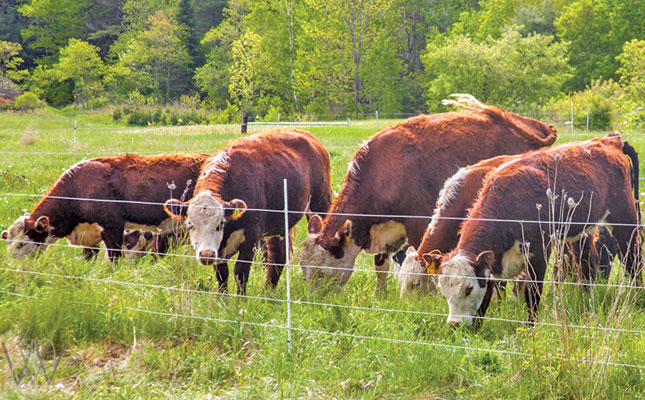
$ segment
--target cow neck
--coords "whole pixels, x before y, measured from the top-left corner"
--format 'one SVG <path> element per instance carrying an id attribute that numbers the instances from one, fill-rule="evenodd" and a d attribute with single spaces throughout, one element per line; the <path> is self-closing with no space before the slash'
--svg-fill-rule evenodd
<path id="1" fill-rule="evenodd" d="M 51 225 L 55 228 L 57 237 L 64 237 L 70 234 L 80 222 L 77 215 L 78 201 L 70 198 L 77 197 L 75 193 L 69 188 L 70 184 L 65 174 L 35 207 L 30 216 L 34 221 L 43 216 L 48 216 Z"/>
<path id="2" fill-rule="evenodd" d="M 469 220 L 462 225 L 460 232 L 461 237 L 453 253 L 461 252 L 470 256 L 474 261 L 481 252 L 490 250 L 494 253 L 496 262 L 494 263 L 492 273 L 497 275 L 501 273 L 501 256 L 508 250 L 504 239 L 507 235 L 501 231 L 504 224 L 493 221 Z M 485 218 L 487 217 L 471 214 L 471 218 Z"/>

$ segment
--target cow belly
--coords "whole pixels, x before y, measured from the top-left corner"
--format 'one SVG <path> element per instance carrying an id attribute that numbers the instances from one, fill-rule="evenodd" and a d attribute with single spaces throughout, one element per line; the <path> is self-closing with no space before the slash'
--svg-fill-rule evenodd
<path id="1" fill-rule="evenodd" d="M 520 242 L 516 240 L 512 247 L 503 254 L 502 259 L 502 266 L 503 270 L 502 275 L 497 278 L 510 279 L 514 278 L 522 272 L 525 268 L 525 260 L 520 249 Z"/>
<path id="2" fill-rule="evenodd" d="M 370 247 L 364 250 L 370 254 L 393 253 L 399 250 L 405 242 L 406 238 L 406 231 L 404 225 L 398 222 L 392 221 L 388 221 L 388 222 L 371 226 L 370 232 Z"/>
<path id="3" fill-rule="evenodd" d="M 157 225 L 151 225 L 139 224 L 130 222 L 126 222 L 125 227 L 126 230 L 136 230 L 146 232 L 160 233 L 175 232 L 180 228 L 180 224 L 174 221 L 169 218 L 167 218 Z"/>

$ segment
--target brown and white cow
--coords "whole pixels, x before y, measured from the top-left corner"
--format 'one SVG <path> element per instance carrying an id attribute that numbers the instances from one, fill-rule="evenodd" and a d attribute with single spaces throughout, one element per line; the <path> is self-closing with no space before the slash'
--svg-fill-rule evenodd
<path id="1" fill-rule="evenodd" d="M 371 137 L 354 155 L 339 194 L 324 222 L 316 215 L 309 220 L 309 230 L 301 260 L 301 266 L 307 280 L 314 281 L 314 288 L 325 280 L 332 280 L 342 286 L 351 276 L 355 259 L 361 250 L 374 255 L 377 273 L 377 291 L 386 288 L 389 265 L 389 255 L 397 251 L 407 239 L 410 244 L 418 247 L 430 217 L 410 218 L 404 216 L 423 216 L 432 214 L 437 195 L 445 180 L 463 166 L 501 154 L 516 154 L 550 145 L 556 140 L 556 131 L 552 126 L 489 106 L 485 106 L 468 96 L 461 96 L 461 104 L 476 111 L 470 112 L 453 112 L 431 115 L 420 115 L 385 129 Z M 342 214 L 367 214 L 384 216 L 370 217 Z"/>
<path id="2" fill-rule="evenodd" d="M 100 234 L 111 260 L 120 257 L 124 228 L 171 230 L 172 224 L 163 207 L 164 202 L 175 195 L 184 194 L 191 197 L 202 162 L 209 156 L 205 154 L 164 154 L 148 156 L 129 155 L 91 159 L 77 163 L 63 174 L 48 193 L 36 206 L 29 216 L 19 218 L 10 229 L 2 233 L 2 238 L 9 241 L 8 251 L 13 257 L 18 258 L 42 251 L 48 243 L 72 234 L 79 225 L 85 223 L 99 225 L 102 230 Z"/>
<path id="3" fill-rule="evenodd" d="M 434 213 L 418 249 L 411 246 L 406 250 L 406 256 L 399 269 L 399 280 L 401 297 L 417 289 L 423 292 L 434 292 L 438 267 L 437 263 L 428 264 L 422 255 L 432 253 L 438 256 L 449 252 L 455 248 L 459 239 L 459 230 L 482 189 L 487 175 L 506 163 L 525 156 L 531 152 L 518 155 L 500 156 L 481 161 L 473 165 L 461 168 L 456 174 L 446 180 L 437 200 Z M 616 255 L 615 239 L 605 227 L 601 227 L 598 231 L 591 235 L 584 235 L 577 241 L 569 243 L 565 250 L 569 260 L 568 264 L 580 277 L 594 275 L 599 266 L 606 277 L 609 261 Z M 514 288 L 514 293 L 520 285 L 516 284 Z M 499 282 L 504 287 L 506 282 Z"/>
<path id="4" fill-rule="evenodd" d="M 326 212 L 331 204 L 330 161 L 326 149 L 311 133 L 292 129 L 272 131 L 242 138 L 230 143 L 205 162 L 196 185 L 194 197 L 186 202 L 172 200 L 166 203 L 166 210 L 173 218 L 184 220 L 199 262 L 204 265 L 214 264 L 220 290 L 226 290 L 228 275 L 228 259 L 238 252 L 234 271 L 239 293 L 244 293 L 255 248 L 262 238 L 266 237 L 269 266 L 266 279 L 267 284 L 276 286 L 285 261 L 284 238 L 285 232 L 284 215 L 281 211 L 284 207 L 283 180 L 287 178 L 289 210 L 298 212 L 289 214 L 289 228 L 293 227 L 302 217 L 308 206 L 314 212 Z"/>
<path id="5" fill-rule="evenodd" d="M 486 175 L 504 163 L 522 157 L 525 153 L 518 155 L 500 156 L 485 160 L 463 168 L 445 181 L 439 195 L 431 221 L 426 230 L 418 250 L 411 246 L 406 250 L 406 256 L 400 268 L 398 278 L 401 289 L 401 297 L 418 288 L 423 292 L 435 292 L 435 283 L 429 274 L 436 274 L 438 265 L 428 265 L 421 255 L 433 252 L 440 254 L 447 253 L 454 249 L 459 239 L 459 229 L 476 199 L 482 187 Z"/>
<path id="6" fill-rule="evenodd" d="M 442 257 L 424 253 L 427 263 L 440 262 L 439 286 L 449 305 L 448 323 L 472 325 L 476 313 L 483 317 L 489 304 L 495 278 L 512 278 L 525 268 L 529 282 L 524 289 L 531 323 L 536 321 L 543 280 L 555 236 L 574 241 L 586 231 L 595 229 L 595 223 L 603 222 L 612 227 L 621 255 L 625 257 L 625 268 L 635 277 L 640 269 L 640 256 L 638 252 L 640 241 L 639 229 L 634 227 L 639 223 L 638 198 L 638 158 L 632 147 L 616 134 L 602 138 L 567 144 L 536 152 L 505 164 L 488 176 L 479 197 L 461 228 L 459 241 L 452 252 Z M 526 221 L 521 223 L 508 221 Z"/>

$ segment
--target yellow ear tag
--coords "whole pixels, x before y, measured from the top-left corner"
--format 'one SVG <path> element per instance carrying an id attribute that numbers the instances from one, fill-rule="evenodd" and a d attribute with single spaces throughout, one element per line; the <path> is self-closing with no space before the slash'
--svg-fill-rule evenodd
<path id="1" fill-rule="evenodd" d="M 344 240 L 344 245 L 345 245 L 349 244 L 350 240 L 350 237 L 348 236 L 346 236 Z"/>
<path id="2" fill-rule="evenodd" d="M 235 208 L 233 211 L 231 219 L 238 219 L 241 214 L 241 210 L 239 208 Z"/>
<path id="3" fill-rule="evenodd" d="M 428 266 L 426 271 L 427 273 L 428 274 L 435 275 L 439 273 L 439 271 L 436 265 L 436 262 L 433 260 Z"/>

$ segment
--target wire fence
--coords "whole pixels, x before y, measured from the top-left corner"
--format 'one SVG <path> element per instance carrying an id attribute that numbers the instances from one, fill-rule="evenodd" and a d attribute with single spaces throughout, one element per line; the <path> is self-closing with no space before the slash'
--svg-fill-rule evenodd
<path id="1" fill-rule="evenodd" d="M 287 299 L 243 295 L 160 285 L 149 283 L 122 281 L 111 279 L 52 273 L 22 269 L 0 268 L 2 272 L 16 274 L 25 274 L 59 279 L 76 280 L 105 284 L 215 296 L 237 298 L 286 304 L 288 311 L 287 323 L 283 325 L 223 319 L 127 307 L 122 309 L 177 318 L 188 318 L 214 322 L 244 324 L 254 325 L 287 330 L 289 338 L 289 349 L 291 345 L 291 332 L 296 332 L 347 337 L 364 340 L 374 340 L 405 344 L 415 344 L 470 351 L 482 351 L 526 357 L 528 353 L 486 348 L 448 345 L 443 343 L 414 341 L 397 338 L 388 338 L 301 328 L 292 325 L 291 309 L 292 305 L 319 307 L 327 307 L 374 312 L 412 314 L 444 318 L 449 314 L 390 308 L 370 307 L 309 301 L 298 298 L 292 299 L 291 294 L 290 271 L 295 266 L 288 258 L 285 263 Z M 607 333 L 643 335 L 645 330 L 605 326 L 566 324 L 549 322 L 535 322 L 537 326 L 596 331 Z M 588 287 L 608 287 L 629 290 L 644 290 L 645 286 L 638 286 L 633 282 L 626 284 L 595 283 L 587 282 L 569 282 L 523 279 L 498 279 L 502 281 L 520 283 L 537 283 L 557 285 L 584 285 Z M 643 369 L 645 365 L 640 365 L 611 362 L 607 360 L 589 360 L 552 356 L 550 359 Z M 382 219 L 421 218 L 429 221 L 432 216 L 416 215 L 390 215 L 341 213 L 342 216 L 358 218 L 378 218 Z M 66 200 L 137 204 L 160 207 L 163 203 L 68 197 L 59 197 Z M 288 229 L 288 217 L 290 213 L 304 214 L 304 211 L 289 210 L 287 203 L 283 210 L 267 209 L 251 209 L 247 211 L 283 213 L 285 217 L 285 233 Z M 497 317 L 475 316 L 475 319 L 504 322 L 524 325 L 525 321 Z M 549 221 L 540 221 L 492 219 L 491 221 L 506 223 L 523 224 L 536 223 L 548 225 Z M 304 268 L 309 267 L 326 269 L 371 272 L 367 269 L 334 267 L 325 265 L 317 266 L 299 265 Z M 192 255 L 170 253 L 166 254 L 156 254 L 192 260 Z M 0 193 L 1 196 L 42 197 L 42 195 L 6 193 Z M 68 247 L 72 246 L 56 243 L 46 243 L 42 245 Z M 217 262 L 229 262 L 237 260 L 229 258 L 218 258 Z M 641 228 L 640 224 L 620 224 L 635 228 Z M 263 265 L 284 266 L 281 264 L 262 262 Z M 24 297 L 29 295 L 5 292 L 9 294 Z M 287 239 L 285 251 L 289 254 L 289 244 Z M 139 254 L 149 254 L 144 251 L 130 251 Z M 284 195 L 286 199 L 287 188 L 285 180 Z M 594 222 L 585 222 L 584 225 L 591 226 Z M 464 276 L 450 275 L 451 277 L 464 278 Z M 386 273 L 397 275 L 394 270 Z M 463 220 L 469 218 L 449 218 Z M 421 273 L 417 275 L 429 276 Z"/>

